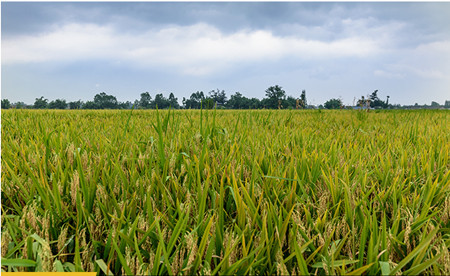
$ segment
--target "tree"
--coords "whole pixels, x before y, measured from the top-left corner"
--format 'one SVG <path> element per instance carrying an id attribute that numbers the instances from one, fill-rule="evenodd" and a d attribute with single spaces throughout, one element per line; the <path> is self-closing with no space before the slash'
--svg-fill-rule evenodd
<path id="1" fill-rule="evenodd" d="M 178 109 L 180 107 L 178 101 L 178 99 L 173 95 L 175 94 L 171 93 L 170 92 L 168 100 L 171 107 L 175 109 Z"/>
<path id="2" fill-rule="evenodd" d="M 384 101 L 380 100 L 377 94 L 378 92 L 378 90 L 376 90 L 369 96 L 370 102 L 370 107 L 375 108 L 386 108 L 387 106 L 387 102 L 382 102 Z"/>
<path id="3" fill-rule="evenodd" d="M 340 106 L 343 106 L 342 100 L 341 99 L 337 99 L 333 98 L 334 99 L 331 99 L 326 102 L 325 101 L 324 107 L 328 109 L 338 109 L 342 107 Z"/>
<path id="4" fill-rule="evenodd" d="M 431 107 L 440 107 L 440 104 L 434 101 L 431 102 Z"/>
<path id="5" fill-rule="evenodd" d="M 101 109 L 117 109 L 118 107 L 118 102 L 115 96 L 111 95 L 108 95 L 104 92 L 99 93 L 101 94 L 96 94 L 94 98 L 94 103 Z"/>
<path id="6" fill-rule="evenodd" d="M 446 100 L 445 103 L 444 107 L 446 108 L 450 108 L 450 101 L 448 100 Z"/>
<path id="7" fill-rule="evenodd" d="M 303 89 L 300 97 L 300 104 L 299 102 L 300 107 L 305 108 L 307 105 L 306 95 L 306 91 L 304 90 Z"/>
<path id="8" fill-rule="evenodd" d="M 81 109 L 83 105 L 83 102 L 80 100 L 76 101 L 70 102 L 68 104 L 69 109 Z"/>
<path id="9" fill-rule="evenodd" d="M 239 92 L 235 92 L 235 94 L 231 95 L 230 100 L 228 100 L 227 105 L 228 108 L 235 109 L 239 109 L 244 108 L 245 102 L 245 97 Z"/>
<path id="10" fill-rule="evenodd" d="M 32 107 L 27 105 L 23 102 L 19 102 L 21 101 L 14 103 L 12 106 L 16 109 L 22 109 L 28 108 Z"/>
<path id="11" fill-rule="evenodd" d="M 41 98 L 37 98 L 36 97 L 35 102 L 33 106 L 35 109 L 43 109 L 47 108 L 48 101 L 46 98 L 45 100 L 43 96 L 39 97 Z"/>
<path id="12" fill-rule="evenodd" d="M 133 107 L 133 103 L 129 102 L 131 101 L 128 101 L 124 102 L 119 102 L 118 104 L 118 108 L 123 109 L 131 109 Z"/>
<path id="13" fill-rule="evenodd" d="M 244 96 L 239 92 L 235 92 L 235 94 L 231 95 L 230 100 L 227 101 L 226 106 L 227 108 L 234 109 L 258 109 L 262 107 L 262 105 L 261 101 L 257 98 L 248 98 Z"/>
<path id="14" fill-rule="evenodd" d="M 296 108 L 297 100 L 297 99 L 292 96 L 288 96 L 286 100 L 283 101 L 283 106 L 286 108 L 292 109 Z"/>
<path id="15" fill-rule="evenodd" d="M 100 107 L 93 101 L 88 101 L 84 103 L 82 107 L 84 109 L 99 109 Z"/>
<path id="16" fill-rule="evenodd" d="M 67 108 L 67 104 L 65 100 L 59 99 L 55 99 L 57 100 L 52 101 L 48 104 L 48 108 L 51 109 L 65 109 Z"/>
<path id="17" fill-rule="evenodd" d="M 281 108 L 281 101 L 285 99 L 286 95 L 285 91 L 280 86 L 276 85 L 268 88 L 265 92 L 268 99 L 267 104 L 268 104 L 267 108 L 273 108 L 271 109 Z"/>
<path id="18" fill-rule="evenodd" d="M 209 92 L 210 97 L 213 101 L 215 104 L 224 106 L 226 102 L 227 101 L 225 92 L 224 90 L 220 91 L 219 89 L 215 90 L 217 91 L 213 90 Z"/>
<path id="19" fill-rule="evenodd" d="M 1 108 L 3 109 L 7 109 L 11 108 L 11 104 L 9 100 L 7 99 L 2 99 L 1 102 Z"/>
<path id="20" fill-rule="evenodd" d="M 370 100 L 374 101 L 378 99 L 379 99 L 377 95 L 378 91 L 379 90 L 374 90 L 374 92 L 369 96 Z"/>
<path id="21" fill-rule="evenodd" d="M 152 98 L 148 91 L 140 94 L 139 107 L 140 108 L 146 109 L 151 108 L 151 104 Z"/>
<path id="22" fill-rule="evenodd" d="M 202 108 L 205 109 L 213 109 L 215 107 L 215 103 L 213 99 L 211 97 L 207 97 L 203 100 L 202 104 Z"/>
<path id="23" fill-rule="evenodd" d="M 167 98 L 164 97 L 162 93 L 158 94 L 156 94 L 153 103 L 158 109 L 162 109 L 169 108 L 170 106 L 170 104 Z"/>
<path id="24" fill-rule="evenodd" d="M 364 98 L 366 97 L 362 96 L 361 95 L 361 99 L 358 100 L 357 105 L 361 107 L 361 108 L 366 106 L 368 102 L 369 102 L 371 101 Z"/>
<path id="25" fill-rule="evenodd" d="M 261 108 L 261 101 L 257 98 L 253 98 L 249 99 L 249 108 L 253 109 L 257 109 Z"/>
<path id="26" fill-rule="evenodd" d="M 364 106 L 365 102 L 365 97 L 363 96 L 361 96 L 361 99 L 358 99 L 357 104 L 357 106 L 361 106 L 360 107 Z"/>
<path id="27" fill-rule="evenodd" d="M 192 93 L 189 99 L 186 99 L 185 102 L 184 107 L 190 109 L 200 109 L 202 103 L 205 99 L 205 97 L 203 91 L 199 91 Z"/>

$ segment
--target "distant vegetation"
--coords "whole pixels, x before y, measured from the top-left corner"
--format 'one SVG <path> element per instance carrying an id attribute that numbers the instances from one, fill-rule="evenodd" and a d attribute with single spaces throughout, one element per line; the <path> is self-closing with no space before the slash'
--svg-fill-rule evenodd
<path id="1" fill-rule="evenodd" d="M 93 100 L 84 102 L 80 100 L 71 102 L 61 99 L 50 101 L 42 96 L 35 99 L 34 105 L 28 105 L 22 102 L 11 103 L 8 99 L 1 100 L 1 109 L 7 109 L 12 108 L 21 109 L 25 108 L 30 109 L 129 109 L 133 108 L 138 109 L 166 109 L 170 108 L 175 109 L 210 109 L 214 108 L 223 109 L 306 109 L 321 108 L 332 109 L 355 108 L 369 108 L 380 109 L 393 108 L 397 109 L 402 108 L 450 108 L 450 101 L 446 101 L 444 106 L 432 101 L 431 106 L 424 105 L 404 106 L 389 104 L 389 96 L 386 96 L 385 102 L 378 97 L 378 90 L 376 90 L 368 96 L 363 96 L 352 106 L 345 106 L 340 98 L 333 98 L 318 106 L 308 105 L 306 97 L 306 91 L 302 90 L 297 96 L 287 96 L 285 91 L 280 86 L 274 85 L 265 90 L 265 97 L 261 100 L 257 98 L 248 98 L 239 92 L 236 92 L 228 99 L 224 90 L 212 90 L 206 94 L 202 91 L 196 91 L 188 98 L 183 97 L 180 104 L 178 100 L 172 92 L 167 99 L 162 93 L 156 94 L 153 98 L 149 92 L 141 93 L 140 98 L 134 101 L 119 102 L 115 96 L 102 92 L 95 95 Z"/>

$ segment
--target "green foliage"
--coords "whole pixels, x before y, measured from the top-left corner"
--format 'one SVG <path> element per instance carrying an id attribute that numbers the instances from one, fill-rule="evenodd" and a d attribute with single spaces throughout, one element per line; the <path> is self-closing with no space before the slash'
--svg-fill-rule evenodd
<path id="1" fill-rule="evenodd" d="M 26 104 L 23 102 L 20 101 L 15 103 L 12 106 L 16 109 L 23 109 L 29 108 L 33 107 Z"/>
<path id="2" fill-rule="evenodd" d="M 221 92 L 218 88 L 217 90 L 213 90 L 209 92 L 210 97 L 212 100 L 214 104 L 220 105 L 224 106 L 227 101 L 227 98 L 224 90 L 221 90 Z"/>
<path id="3" fill-rule="evenodd" d="M 139 108 L 146 109 L 148 109 L 152 107 L 152 98 L 149 92 L 143 92 L 145 93 L 141 93 L 139 102 L 138 104 Z"/>
<path id="4" fill-rule="evenodd" d="M 188 99 L 183 103 L 185 108 L 188 109 L 200 109 L 202 105 L 202 103 L 205 99 L 205 97 L 203 91 L 198 91 L 196 92 L 191 94 L 190 98 Z"/>
<path id="5" fill-rule="evenodd" d="M 291 96 L 288 96 L 283 102 L 283 107 L 286 108 L 291 109 L 295 109 L 297 104 L 297 99 Z"/>
<path id="6" fill-rule="evenodd" d="M 160 93 L 155 95 L 155 98 L 152 105 L 160 109 L 165 109 L 170 107 L 170 103 L 167 98 L 164 97 L 162 93 Z"/>
<path id="7" fill-rule="evenodd" d="M 99 109 L 101 108 L 98 104 L 93 101 L 89 101 L 85 102 L 82 106 L 83 109 Z"/>
<path id="8" fill-rule="evenodd" d="M 232 110 L 2 110 L 1 134 L 2 271 L 91 271 L 107 275 L 127 274 L 140 275 L 236 275 L 294 275 L 362 275 L 426 275 L 449 274 L 450 206 L 449 136 L 449 111 L 442 110 L 364 112 L 349 110 Z"/>
<path id="9" fill-rule="evenodd" d="M 2 99 L 1 102 L 1 108 L 3 109 L 7 109 L 11 108 L 11 104 L 9 100 L 7 99 Z"/>
<path id="10" fill-rule="evenodd" d="M 388 97 L 386 102 L 385 102 L 380 99 L 379 98 L 377 92 L 378 94 L 378 90 L 376 90 L 369 96 L 370 102 L 370 107 L 375 108 L 387 108 L 388 106 L 388 101 L 389 95 Z"/>
<path id="11" fill-rule="evenodd" d="M 149 92 L 146 92 L 141 94 L 141 98 L 140 99 L 137 103 L 137 107 L 141 109 L 156 109 L 154 108 L 162 109 L 166 109 L 171 108 L 176 109 L 180 108 L 177 98 L 175 97 L 173 93 L 169 93 L 169 98 L 165 98 L 163 94 L 161 93 L 155 95 L 155 99 L 153 101 Z"/>
<path id="12" fill-rule="evenodd" d="M 94 103 L 98 108 L 103 109 L 117 109 L 119 106 L 119 104 L 115 96 L 106 94 L 105 92 L 101 92 L 101 93 L 95 95 L 94 98 Z"/>
<path id="13" fill-rule="evenodd" d="M 173 93 L 170 93 L 168 98 L 169 106 L 173 109 L 179 109 L 180 107 L 178 101 L 178 100 L 174 95 Z"/>
<path id="14" fill-rule="evenodd" d="M 260 100 L 256 98 L 248 98 L 244 96 L 239 92 L 235 92 L 235 94 L 232 94 L 226 105 L 227 108 L 232 109 L 259 109 L 263 107 Z"/>
<path id="15" fill-rule="evenodd" d="M 431 102 L 431 107 L 439 107 L 440 106 L 439 103 L 438 103 L 434 101 Z"/>
<path id="16" fill-rule="evenodd" d="M 248 99 L 239 92 L 235 92 L 235 93 L 231 95 L 230 99 L 227 104 L 227 107 L 233 109 L 244 109 L 248 100 Z"/>
<path id="17" fill-rule="evenodd" d="M 42 95 L 40 98 L 36 98 L 33 106 L 36 109 L 43 109 L 47 108 L 48 102 L 48 100 L 43 97 Z"/>
<path id="18" fill-rule="evenodd" d="M 286 92 L 280 86 L 276 85 L 268 88 L 265 92 L 267 99 L 267 104 L 266 108 L 274 109 L 281 108 L 282 108 L 280 105 L 280 101 L 283 101 L 286 97 Z"/>
<path id="19" fill-rule="evenodd" d="M 300 97 L 300 105 L 303 107 L 301 108 L 305 108 L 307 106 L 306 91 L 304 90 L 303 89 Z"/>
<path id="20" fill-rule="evenodd" d="M 76 101 L 70 102 L 68 104 L 69 109 L 81 109 L 83 105 L 83 102 L 80 100 Z"/>
<path id="21" fill-rule="evenodd" d="M 327 109 L 338 109 L 342 107 L 343 105 L 343 104 L 341 99 L 337 99 L 333 98 L 324 103 L 324 107 Z"/>
<path id="22" fill-rule="evenodd" d="M 60 99 L 56 99 L 56 100 L 50 102 L 47 107 L 50 109 L 66 109 L 68 105 L 67 104 L 65 100 Z"/>

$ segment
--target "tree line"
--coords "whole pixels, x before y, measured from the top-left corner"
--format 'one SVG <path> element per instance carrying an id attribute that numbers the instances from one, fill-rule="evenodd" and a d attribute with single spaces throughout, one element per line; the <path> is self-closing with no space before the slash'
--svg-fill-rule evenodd
<path id="1" fill-rule="evenodd" d="M 35 99 L 34 105 L 28 105 L 22 102 L 10 103 L 8 99 L 2 99 L 1 104 L 2 109 L 14 108 L 51 109 L 129 109 L 133 108 L 140 109 L 165 109 L 169 108 L 178 109 L 210 109 L 214 108 L 225 109 L 294 109 L 317 108 L 316 106 L 308 105 L 306 97 L 306 91 L 302 90 L 298 97 L 288 96 L 280 85 L 271 86 L 265 90 L 265 97 L 261 100 L 257 98 L 248 98 L 237 91 L 228 99 L 224 90 L 215 89 L 206 94 L 202 91 L 198 91 L 191 94 L 189 98 L 182 97 L 181 105 L 172 92 L 167 99 L 162 93 L 156 94 L 153 98 L 149 92 L 140 93 L 140 98 L 131 103 L 130 101 L 122 102 L 118 101 L 116 97 L 103 92 L 95 95 L 93 100 L 84 102 L 80 100 L 68 102 L 63 99 L 58 99 L 50 101 L 42 96 Z M 378 97 L 378 90 L 366 97 L 362 96 L 358 101 L 356 107 L 363 108 L 384 108 L 397 107 L 389 104 L 389 95 L 385 102 Z M 341 109 L 345 107 L 341 99 L 337 98 L 333 98 L 318 106 L 318 108 L 334 109 Z"/>

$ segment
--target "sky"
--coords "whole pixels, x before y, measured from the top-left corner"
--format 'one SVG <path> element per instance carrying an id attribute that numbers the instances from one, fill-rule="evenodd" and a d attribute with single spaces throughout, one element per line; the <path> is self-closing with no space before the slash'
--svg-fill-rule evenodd
<path id="1" fill-rule="evenodd" d="M 40 96 L 52 100 L 60 98 L 70 101 L 93 99 L 95 94 L 102 92 L 116 96 L 119 101 L 133 101 L 140 98 L 140 94 L 147 91 L 153 96 L 161 92 L 167 97 L 172 92 L 180 100 L 197 91 L 225 90 L 227 96 L 239 92 L 248 97 L 264 98 L 267 87 L 279 85 L 291 96 L 298 97 L 304 89 L 309 104 L 319 105 L 332 98 L 341 98 L 346 105 L 352 105 L 357 99 L 378 90 L 378 96 L 383 100 L 390 96 L 389 103 L 400 104 L 430 104 L 432 100 L 441 104 L 450 99 L 450 2 L 403 2 L 397 3 L 375 2 L 124 2 L 1 2 L 1 98 L 31 104 Z"/>

